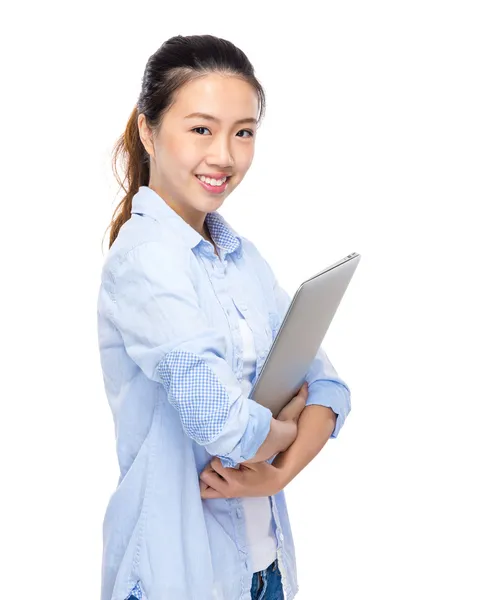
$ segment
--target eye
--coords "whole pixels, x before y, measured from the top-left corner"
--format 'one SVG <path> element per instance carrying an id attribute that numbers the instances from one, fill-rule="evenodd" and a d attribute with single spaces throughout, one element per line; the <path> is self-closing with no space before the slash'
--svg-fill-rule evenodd
<path id="1" fill-rule="evenodd" d="M 209 129 L 205 127 L 197 127 L 193 129 L 190 131 L 194 131 L 196 132 L 198 130 L 203 130 L 205 129 L 209 131 Z"/>
<path id="2" fill-rule="evenodd" d="M 246 137 L 252 137 L 254 136 L 254 132 L 250 130 L 242 130 L 237 133 L 246 132 L 250 135 Z"/>

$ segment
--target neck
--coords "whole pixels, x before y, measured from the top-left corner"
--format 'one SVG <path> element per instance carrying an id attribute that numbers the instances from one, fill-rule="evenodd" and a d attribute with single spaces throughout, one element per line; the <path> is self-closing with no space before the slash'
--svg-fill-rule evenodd
<path id="1" fill-rule="evenodd" d="M 164 191 L 160 186 L 150 183 L 148 187 L 149 187 L 159 195 L 174 212 L 175 212 L 189 225 L 203 237 L 209 241 L 212 241 L 205 221 L 207 213 L 204 213 L 186 205 L 183 205 L 172 198 L 170 194 Z"/>

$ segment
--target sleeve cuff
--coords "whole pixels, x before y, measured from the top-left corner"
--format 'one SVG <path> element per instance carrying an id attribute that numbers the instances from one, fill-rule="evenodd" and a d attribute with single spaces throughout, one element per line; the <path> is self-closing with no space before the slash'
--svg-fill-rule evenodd
<path id="1" fill-rule="evenodd" d="M 306 406 L 311 405 L 319 405 L 331 408 L 337 416 L 335 427 L 331 435 L 332 438 L 336 438 L 347 416 L 351 410 L 350 392 L 346 387 L 336 382 L 328 380 L 317 380 L 310 384 L 308 391 L 308 397 L 306 402 Z"/>
<path id="2" fill-rule="evenodd" d="M 254 457 L 261 446 L 269 434 L 272 414 L 270 410 L 251 399 L 247 399 L 249 411 L 249 417 L 247 426 L 239 444 L 229 453 L 224 455 L 218 455 L 224 467 L 236 467 L 239 463 L 244 462 Z"/>

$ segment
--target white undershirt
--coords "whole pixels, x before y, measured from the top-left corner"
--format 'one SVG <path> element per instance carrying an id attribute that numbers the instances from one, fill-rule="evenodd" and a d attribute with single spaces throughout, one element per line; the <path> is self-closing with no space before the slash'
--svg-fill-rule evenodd
<path id="1" fill-rule="evenodd" d="M 277 555 L 277 547 L 272 525 L 272 517 L 270 497 L 242 497 L 242 501 L 245 515 L 248 546 L 247 550 L 251 558 L 254 572 L 263 570 L 273 563 Z M 256 356 L 253 335 L 244 318 L 237 309 L 243 344 L 243 378 L 241 384 L 245 395 L 249 395 L 251 388 L 251 382 L 255 372 Z"/>

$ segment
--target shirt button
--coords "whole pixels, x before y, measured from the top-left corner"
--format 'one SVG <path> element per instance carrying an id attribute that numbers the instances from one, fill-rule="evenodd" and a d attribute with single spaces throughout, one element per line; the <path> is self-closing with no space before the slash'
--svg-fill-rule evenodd
<path id="1" fill-rule="evenodd" d="M 284 536 L 282 532 L 280 532 L 279 535 L 280 540 L 282 541 L 284 540 Z"/>
<path id="2" fill-rule="evenodd" d="M 242 514 L 242 512 L 240 508 L 237 508 L 236 511 L 237 517 L 240 518 L 241 518 Z"/>

